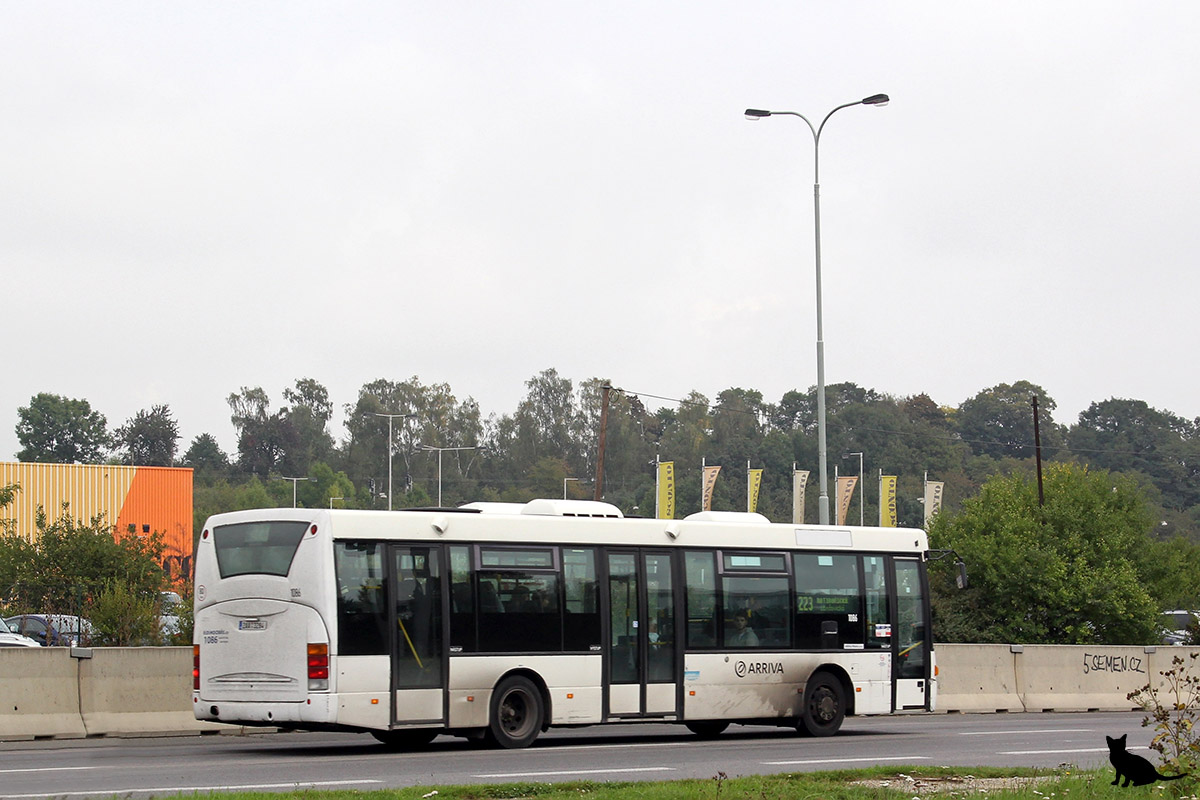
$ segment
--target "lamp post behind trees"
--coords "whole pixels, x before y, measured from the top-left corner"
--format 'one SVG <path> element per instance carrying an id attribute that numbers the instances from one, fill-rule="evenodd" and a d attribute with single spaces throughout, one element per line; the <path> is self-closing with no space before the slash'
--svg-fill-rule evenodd
<path id="1" fill-rule="evenodd" d="M 817 361 L 818 384 L 817 389 L 818 424 L 819 486 L 818 510 L 820 525 L 829 524 L 829 512 L 826 431 L 824 345 L 822 319 L 822 300 L 819 177 L 819 140 L 825 124 L 833 114 L 844 108 L 859 105 L 885 106 L 890 100 L 887 94 L 876 94 L 860 100 L 838 106 L 829 112 L 817 128 L 801 113 L 789 111 L 773 111 L 757 109 L 746 109 L 745 116 L 753 120 L 776 115 L 788 115 L 801 118 L 808 126 L 814 138 L 814 224 L 816 291 Z"/>
<path id="2" fill-rule="evenodd" d="M 392 465 L 394 448 L 392 436 L 393 428 L 392 420 L 395 418 L 404 418 L 417 416 L 414 414 L 391 414 L 374 412 L 374 416 L 388 418 L 388 510 L 391 511 L 393 502 L 393 469 Z"/>
<path id="3" fill-rule="evenodd" d="M 449 451 L 465 451 L 478 449 L 478 446 L 437 447 L 418 443 L 416 448 L 420 451 L 433 452 L 437 452 L 438 456 L 438 507 L 442 507 L 442 453 Z"/>

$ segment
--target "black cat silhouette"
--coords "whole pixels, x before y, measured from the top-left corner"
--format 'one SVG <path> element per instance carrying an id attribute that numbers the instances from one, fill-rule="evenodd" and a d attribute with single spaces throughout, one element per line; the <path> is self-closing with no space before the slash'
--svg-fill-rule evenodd
<path id="1" fill-rule="evenodd" d="M 1187 777 L 1188 773 L 1169 776 L 1161 775 L 1150 761 L 1138 755 L 1128 752 L 1126 748 L 1127 734 L 1115 739 L 1106 735 L 1107 742 L 1110 752 L 1109 759 L 1116 771 L 1116 777 L 1111 785 L 1117 785 L 1124 776 L 1123 787 L 1148 785 L 1160 780 L 1174 780 Z"/>

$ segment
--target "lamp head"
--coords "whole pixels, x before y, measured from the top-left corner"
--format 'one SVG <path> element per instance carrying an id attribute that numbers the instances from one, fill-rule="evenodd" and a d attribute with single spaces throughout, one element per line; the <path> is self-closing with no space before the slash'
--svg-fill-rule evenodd
<path id="1" fill-rule="evenodd" d="M 755 120 L 765 117 L 771 116 L 772 112 L 768 110 L 752 109 L 746 109 L 745 113 L 746 119 Z"/>
<path id="2" fill-rule="evenodd" d="M 861 103 L 866 105 L 881 106 L 885 106 L 889 103 L 890 99 L 887 94 L 876 94 L 862 100 Z"/>

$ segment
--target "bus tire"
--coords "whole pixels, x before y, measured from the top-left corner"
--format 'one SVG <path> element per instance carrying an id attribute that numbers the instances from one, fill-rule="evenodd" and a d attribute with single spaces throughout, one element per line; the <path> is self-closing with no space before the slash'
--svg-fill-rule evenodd
<path id="1" fill-rule="evenodd" d="M 684 723 L 686 728 L 701 739 L 712 739 L 718 736 L 728 728 L 730 722 L 717 720 L 703 720 Z"/>
<path id="2" fill-rule="evenodd" d="M 803 735 L 818 737 L 832 736 L 838 731 L 844 719 L 846 707 L 844 687 L 835 676 L 827 672 L 820 671 L 813 674 L 807 683 L 804 699 L 804 703 L 797 729 Z"/>
<path id="3" fill-rule="evenodd" d="M 508 749 L 526 748 L 536 739 L 542 727 L 544 714 L 542 693 L 531 680 L 522 676 L 511 676 L 501 681 L 493 693 L 487 739 L 492 745 Z"/>
<path id="4" fill-rule="evenodd" d="M 436 729 L 409 729 L 405 730 L 371 731 L 372 736 L 389 749 L 398 750 L 409 750 L 418 749 L 431 743 L 440 731 Z"/>

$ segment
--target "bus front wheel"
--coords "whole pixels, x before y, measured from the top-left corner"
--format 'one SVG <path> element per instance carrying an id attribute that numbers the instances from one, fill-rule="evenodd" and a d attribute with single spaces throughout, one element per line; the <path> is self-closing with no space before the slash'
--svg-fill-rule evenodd
<path id="1" fill-rule="evenodd" d="M 828 672 L 817 672 L 810 677 L 805 691 L 804 704 L 798 726 L 799 733 L 816 737 L 833 736 L 839 729 L 845 717 L 845 700 L 844 689 L 840 681 Z"/>
<path id="2" fill-rule="evenodd" d="M 493 694 L 490 719 L 487 735 L 489 743 L 503 748 L 512 749 L 527 747 L 536 739 L 540 731 L 544 716 L 542 695 L 532 681 L 522 676 L 513 676 L 501 681 Z"/>

